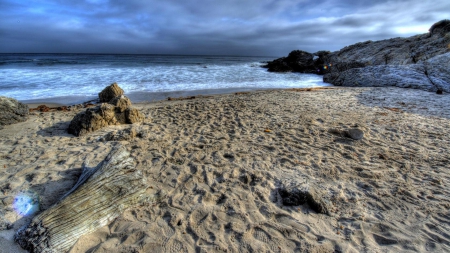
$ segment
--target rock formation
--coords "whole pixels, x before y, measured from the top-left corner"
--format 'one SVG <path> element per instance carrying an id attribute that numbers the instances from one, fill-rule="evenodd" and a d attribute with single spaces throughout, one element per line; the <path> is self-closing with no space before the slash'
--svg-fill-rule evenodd
<path id="1" fill-rule="evenodd" d="M 99 94 L 100 103 L 101 102 L 108 102 L 114 98 L 120 96 L 124 94 L 124 93 L 123 89 L 120 88 L 117 83 L 113 83 L 102 90 Z"/>
<path id="2" fill-rule="evenodd" d="M 448 67 L 450 60 L 450 20 L 442 20 L 432 25 L 428 33 L 405 38 L 395 38 L 378 41 L 367 41 L 348 46 L 338 51 L 329 53 L 323 50 L 313 54 L 304 53 L 304 55 L 316 56 L 313 62 L 306 60 L 306 66 L 317 68 L 316 72 L 310 71 L 305 71 L 306 67 L 301 68 L 293 67 L 291 61 L 286 60 L 290 56 L 269 62 L 266 66 L 271 71 L 294 71 L 304 73 L 315 73 L 324 75 L 324 82 L 330 83 L 339 86 L 392 86 L 422 89 L 432 91 L 441 91 L 450 92 L 450 72 Z"/>
<path id="3" fill-rule="evenodd" d="M 79 113 L 74 117 L 69 126 L 68 132 L 76 136 L 81 136 L 85 134 L 99 129 L 109 125 L 130 124 L 141 122 L 144 120 L 144 116 L 136 109 L 131 106 L 131 101 L 125 95 L 120 95 L 113 98 L 107 103 L 102 103 L 94 108 L 89 108 L 85 111 Z M 103 90 L 110 90 L 103 94 L 112 94 L 110 87 L 115 90 L 122 90 L 116 83 Z M 104 98 L 108 96 L 103 96 Z"/>
<path id="4" fill-rule="evenodd" d="M 330 52 L 326 51 L 320 51 L 313 54 L 304 51 L 298 50 L 294 50 L 287 57 L 283 57 L 267 63 L 264 67 L 268 68 L 268 71 L 275 72 L 294 72 L 307 73 L 322 74 L 323 70 L 324 58 Z"/>
<path id="5" fill-rule="evenodd" d="M 19 102 L 15 99 L 2 96 L 0 96 L 0 129 L 2 129 L 4 125 L 8 125 L 16 123 L 25 121 L 28 119 L 29 111 L 28 105 Z"/>

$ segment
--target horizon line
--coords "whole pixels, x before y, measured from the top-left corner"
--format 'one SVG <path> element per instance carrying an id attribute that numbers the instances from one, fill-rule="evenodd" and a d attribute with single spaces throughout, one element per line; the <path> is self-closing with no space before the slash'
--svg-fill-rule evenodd
<path id="1" fill-rule="evenodd" d="M 7 53 L 3 52 L 0 52 L 0 54 L 68 54 L 66 55 L 70 54 L 91 55 L 142 55 L 163 56 L 210 56 L 231 57 L 281 57 L 279 56 L 274 56 L 254 55 L 255 56 L 247 55 L 223 55 L 217 54 L 219 55 L 211 54 L 166 54 L 162 53 L 158 54 L 152 53 L 53 53 L 32 53 L 26 52 L 28 53 L 20 52 L 22 53 L 11 52 Z"/>

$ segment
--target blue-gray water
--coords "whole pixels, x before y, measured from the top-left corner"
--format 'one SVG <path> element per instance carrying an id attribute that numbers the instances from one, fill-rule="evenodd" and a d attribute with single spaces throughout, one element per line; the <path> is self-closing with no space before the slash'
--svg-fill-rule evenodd
<path id="1" fill-rule="evenodd" d="M 111 83 L 116 82 L 122 87 L 133 102 L 148 101 L 159 99 L 169 96 L 204 94 L 217 94 L 235 91 L 246 91 L 262 89 L 297 88 L 304 87 L 327 86 L 322 80 L 322 76 L 294 73 L 270 73 L 261 66 L 263 61 L 274 60 L 270 57 L 200 56 L 139 55 L 104 55 L 82 54 L 0 54 L 0 95 L 16 98 L 20 101 L 42 101 L 72 104 L 94 99 L 101 90 Z"/>

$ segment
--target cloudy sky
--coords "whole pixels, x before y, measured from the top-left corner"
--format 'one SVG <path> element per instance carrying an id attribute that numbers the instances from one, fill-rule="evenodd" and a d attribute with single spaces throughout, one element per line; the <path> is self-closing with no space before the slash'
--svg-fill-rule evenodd
<path id="1" fill-rule="evenodd" d="M 16 52 L 49 53 L 125 53 L 238 55 L 284 56 L 296 48 L 311 52 L 322 50 L 337 50 L 347 45 L 362 41 L 402 37 L 428 32 L 429 27 L 437 21 L 450 18 L 450 0 L 0 0 L 0 53 Z"/>

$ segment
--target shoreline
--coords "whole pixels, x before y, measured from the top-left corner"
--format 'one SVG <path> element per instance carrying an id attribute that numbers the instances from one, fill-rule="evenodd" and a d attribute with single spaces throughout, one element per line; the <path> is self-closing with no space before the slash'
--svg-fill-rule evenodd
<path id="1" fill-rule="evenodd" d="M 84 160 L 90 160 L 90 167 L 96 166 L 117 145 L 125 145 L 151 186 L 167 192 L 167 198 L 157 205 L 131 207 L 109 224 L 90 234 L 81 236 L 70 252 L 77 253 L 97 249 L 107 252 L 133 251 L 140 252 L 167 252 L 169 248 L 187 252 L 206 251 L 240 252 L 244 251 L 359 252 L 365 251 L 399 252 L 450 251 L 450 241 L 447 234 L 450 229 L 450 191 L 447 186 L 450 182 L 449 152 L 450 120 L 450 96 L 419 90 L 390 87 L 378 88 L 326 87 L 313 89 L 270 90 L 203 96 L 197 99 L 132 103 L 147 117 L 143 124 L 109 126 L 81 137 L 70 135 L 66 130 L 72 118 L 83 109 L 71 111 L 32 112 L 28 121 L 6 126 L 0 131 L 1 149 L 5 156 L 0 162 L 0 220 L 10 223 L 11 229 L 0 231 L 1 244 L 15 246 L 10 235 L 32 218 L 19 216 L 11 206 L 15 196 L 26 189 L 39 194 L 41 210 L 49 208 L 77 182 Z M 314 200 L 328 204 L 329 214 L 318 213 L 307 204 L 288 205 L 279 189 L 314 189 Z M 355 127 L 365 134 L 359 141 L 351 138 L 342 133 Z"/>
<path id="2" fill-rule="evenodd" d="M 210 89 L 186 91 L 151 92 L 141 91 L 143 92 L 126 92 L 125 95 L 130 99 L 132 103 L 142 103 L 163 101 L 168 99 L 168 97 L 174 98 L 196 96 L 225 95 L 240 92 L 249 92 L 273 90 L 279 90 L 292 89 L 290 88 L 281 88 L 277 89 L 271 88 L 260 88 L 256 89 L 248 88 L 227 88 L 225 89 Z M 44 104 L 50 107 L 63 106 L 69 106 L 91 102 L 97 100 L 98 96 L 67 96 L 65 97 L 59 97 L 38 99 L 26 100 L 17 100 L 20 102 L 30 105 L 36 106 Z M 331 85 L 302 87 L 298 89 L 324 87 L 336 87 Z"/>

